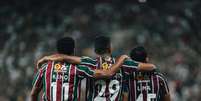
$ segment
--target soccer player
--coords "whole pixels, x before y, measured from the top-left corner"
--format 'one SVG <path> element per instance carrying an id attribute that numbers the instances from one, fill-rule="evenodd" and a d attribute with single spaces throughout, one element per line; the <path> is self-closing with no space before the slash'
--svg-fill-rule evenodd
<path id="1" fill-rule="evenodd" d="M 154 71 L 138 71 L 135 69 L 131 68 L 126 65 L 123 65 L 123 67 L 128 78 L 129 78 L 127 84 L 124 84 L 126 87 L 128 84 L 128 88 L 126 88 L 123 90 L 127 89 L 129 92 L 129 101 L 170 101 L 170 97 L 169 90 L 166 80 L 162 74 L 158 72 Z M 141 46 L 133 49 L 130 54 L 131 58 L 136 61 L 146 63 L 148 62 L 148 59 L 146 50 L 142 47 Z"/>
<path id="2" fill-rule="evenodd" d="M 43 88 L 43 100 L 46 101 L 79 101 L 80 91 L 80 82 L 83 77 L 95 77 L 93 78 L 100 77 L 105 77 L 110 76 L 116 72 L 111 68 L 108 73 L 108 71 L 93 69 L 93 64 L 91 68 L 85 67 L 87 66 L 71 64 L 65 61 L 48 61 L 42 65 L 38 70 L 33 82 L 33 87 L 31 93 L 31 100 L 33 101 L 37 101 L 39 93 Z M 73 39 L 69 37 L 65 37 L 57 41 L 57 50 L 59 54 L 73 55 L 74 53 L 75 43 Z M 119 62 L 113 65 L 114 69 L 117 67 L 121 66 L 124 60 L 128 56 L 123 55 L 119 58 Z M 81 63 L 86 61 L 90 61 L 90 59 L 88 58 L 81 58 Z"/>
<path id="3" fill-rule="evenodd" d="M 87 101 L 122 101 L 122 93 L 123 75 L 124 74 L 121 68 L 118 72 L 111 77 L 109 78 L 100 79 L 92 78 L 87 79 Z M 45 60 L 49 60 L 47 59 L 54 60 L 63 60 L 63 59 L 72 63 L 75 63 L 85 65 L 94 65 L 94 67 L 95 69 L 101 67 L 103 67 L 100 69 L 107 70 L 105 71 L 110 70 L 111 66 L 111 65 L 115 63 L 115 57 L 114 59 L 111 55 L 111 45 L 110 38 L 108 37 L 100 36 L 95 39 L 95 53 L 97 54 L 97 58 L 95 60 L 91 60 L 85 61 L 82 63 L 81 64 L 81 59 L 80 57 L 61 55 L 60 57 L 56 57 L 52 56 L 46 57 L 39 61 L 39 63 Z M 139 63 L 131 60 L 130 58 L 129 60 L 125 61 L 126 63 L 124 64 L 131 65 L 129 66 L 136 68 L 134 69 L 147 70 L 152 70 L 154 67 L 154 65 L 152 64 Z"/>

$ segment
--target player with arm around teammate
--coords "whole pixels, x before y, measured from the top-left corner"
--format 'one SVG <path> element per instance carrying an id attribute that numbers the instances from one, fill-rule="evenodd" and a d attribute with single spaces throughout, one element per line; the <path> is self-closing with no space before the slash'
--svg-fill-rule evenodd
<path id="1" fill-rule="evenodd" d="M 47 101 L 80 101 L 79 97 L 80 95 L 79 86 L 80 88 L 80 82 L 83 77 L 104 77 L 111 76 L 112 72 L 113 72 L 112 69 L 108 71 L 99 70 L 97 69 L 93 69 L 93 66 L 90 68 L 83 65 L 77 65 L 64 61 L 50 61 L 51 60 L 48 61 L 38 68 L 38 71 L 33 81 L 33 85 L 31 93 L 31 101 L 37 101 L 40 93 L 42 89 L 43 91 L 43 96 L 42 100 Z M 57 50 L 59 54 L 73 55 L 74 53 L 75 43 L 73 39 L 69 37 L 65 37 L 57 41 Z M 118 63 L 112 66 L 115 68 L 121 65 L 127 56 L 124 55 L 119 58 L 120 63 L 119 61 Z M 84 61 L 89 60 L 84 58 L 80 60 Z"/>
<path id="2" fill-rule="evenodd" d="M 87 79 L 87 89 L 87 101 L 101 101 L 99 100 L 106 101 L 122 101 L 122 95 L 121 97 L 122 91 L 123 75 L 123 71 L 120 69 L 114 71 L 118 72 L 116 73 L 111 77 L 102 79 L 104 78 L 99 79 L 91 78 Z M 88 66 L 94 66 L 96 70 L 97 68 L 108 71 L 108 70 L 113 69 L 112 64 L 116 63 L 115 62 L 115 57 L 114 59 L 111 55 L 111 45 L 110 38 L 102 36 L 95 38 L 95 51 L 97 55 L 97 58 L 93 60 L 92 60 L 89 58 L 83 59 L 80 57 L 64 55 L 56 56 L 50 56 L 46 57 L 39 61 L 39 62 L 50 59 L 51 60 L 64 60 L 73 63 L 80 64 Z M 139 63 L 131 60 L 127 62 L 129 62 L 134 63 L 129 65 L 133 66 L 140 67 L 136 69 L 147 70 L 152 70 L 154 67 L 155 66 L 151 64 Z"/>
<path id="3" fill-rule="evenodd" d="M 129 101 L 170 101 L 170 97 L 169 90 L 166 79 L 165 78 L 160 72 L 152 71 L 140 71 L 131 69 L 128 65 L 124 64 L 123 67 L 125 71 L 127 78 L 128 76 L 127 82 L 124 83 L 124 90 L 129 92 L 127 98 L 128 96 Z M 131 58 L 136 61 L 141 62 L 147 63 L 148 61 L 147 53 L 144 47 L 137 47 L 133 49 L 130 54 Z"/>

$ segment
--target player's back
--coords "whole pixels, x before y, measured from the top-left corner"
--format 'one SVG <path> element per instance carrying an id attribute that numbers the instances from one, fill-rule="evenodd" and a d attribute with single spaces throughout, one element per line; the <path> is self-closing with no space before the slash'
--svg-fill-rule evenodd
<path id="1" fill-rule="evenodd" d="M 43 100 L 46 101 L 79 101 L 79 95 L 80 79 L 77 74 L 78 73 L 77 68 L 78 65 L 68 64 L 70 63 L 64 62 L 60 62 L 48 61 L 47 63 L 43 64 L 42 68 L 39 71 L 36 77 L 34 85 L 35 86 L 43 87 L 43 92 L 44 92 L 43 96 Z M 40 83 L 41 81 L 42 79 L 42 83 Z"/>
<path id="2" fill-rule="evenodd" d="M 132 101 L 163 101 L 163 99 L 164 95 L 168 93 L 169 91 L 167 84 L 167 83 L 164 77 L 161 73 L 157 72 L 141 72 L 137 71 L 139 72 L 133 72 L 132 75 L 129 75 L 129 83 L 128 81 L 129 87 L 129 100 Z"/>
<path id="3" fill-rule="evenodd" d="M 102 78 L 98 79 L 92 78 L 87 79 L 87 101 L 121 101 L 122 79 L 122 71 L 120 70 L 113 76 L 109 78 Z M 99 56 L 96 60 L 96 68 L 101 67 L 106 70 L 110 68 L 112 64 L 116 63 L 115 62 L 115 58 L 113 58 L 109 57 L 108 59 L 104 59 L 100 57 Z"/>

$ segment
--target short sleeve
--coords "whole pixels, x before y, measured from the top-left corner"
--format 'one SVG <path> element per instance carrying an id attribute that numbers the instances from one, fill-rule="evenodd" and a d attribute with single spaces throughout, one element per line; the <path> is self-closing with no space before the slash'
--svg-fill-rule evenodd
<path id="1" fill-rule="evenodd" d="M 93 77 L 93 76 L 95 72 L 96 71 L 92 68 L 90 68 L 84 65 L 78 65 L 77 68 L 77 72 L 79 77 L 83 78 L 84 77 Z"/>
<path id="2" fill-rule="evenodd" d="M 87 67 L 95 69 L 96 67 L 96 60 L 93 59 L 89 57 L 83 56 L 82 58 L 81 56 L 81 61 L 80 65 L 86 66 Z"/>
<path id="3" fill-rule="evenodd" d="M 42 81 L 45 69 L 46 69 L 47 65 L 47 63 L 46 63 L 42 65 L 35 75 L 32 83 L 33 87 L 37 87 L 38 88 L 42 87 Z"/>
<path id="4" fill-rule="evenodd" d="M 126 74 L 129 74 L 133 72 L 137 71 L 137 70 L 139 63 L 139 62 L 134 61 L 130 59 L 126 59 L 128 60 L 125 60 L 122 66 L 122 67 Z"/>
<path id="5" fill-rule="evenodd" d="M 33 87 L 38 88 L 42 87 L 42 81 L 43 73 L 41 69 L 36 73 L 36 76 L 35 74 L 34 78 L 32 83 Z"/>
<path id="6" fill-rule="evenodd" d="M 161 77 L 160 86 L 162 93 L 161 91 L 162 95 L 165 95 L 169 93 L 169 88 L 167 82 L 167 80 L 163 77 Z"/>

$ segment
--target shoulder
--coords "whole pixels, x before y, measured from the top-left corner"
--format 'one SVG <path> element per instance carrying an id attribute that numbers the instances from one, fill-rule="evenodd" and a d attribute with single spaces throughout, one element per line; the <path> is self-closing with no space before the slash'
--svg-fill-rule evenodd
<path id="1" fill-rule="evenodd" d="M 123 64 L 123 66 L 130 66 L 134 67 L 138 66 L 139 62 L 137 62 L 131 59 L 126 59 Z"/>
<path id="2" fill-rule="evenodd" d="M 96 65 L 96 60 L 92 58 L 86 56 L 82 56 L 81 59 L 81 64 L 87 64 L 92 65 Z"/>
<path id="3" fill-rule="evenodd" d="M 44 63 L 39 67 L 36 68 L 41 71 L 41 70 L 44 71 L 48 65 L 47 61 L 46 63 Z"/>
<path id="4" fill-rule="evenodd" d="M 163 78 L 165 78 L 164 74 L 159 71 L 161 70 L 158 69 L 154 71 L 157 76 Z M 158 68 L 158 67 L 157 66 L 157 68 Z"/>
<path id="5" fill-rule="evenodd" d="M 90 57 L 87 56 L 83 56 L 80 58 L 86 61 L 89 61 L 96 62 L 96 60 Z"/>
<path id="6" fill-rule="evenodd" d="M 165 82 L 167 82 L 167 78 L 164 76 L 165 75 L 160 72 L 157 72 L 156 74 L 160 81 Z"/>

